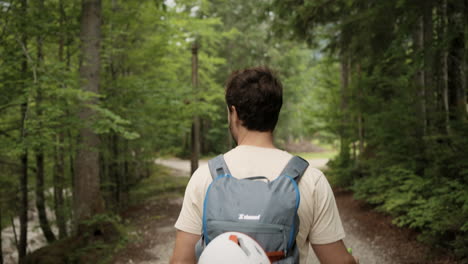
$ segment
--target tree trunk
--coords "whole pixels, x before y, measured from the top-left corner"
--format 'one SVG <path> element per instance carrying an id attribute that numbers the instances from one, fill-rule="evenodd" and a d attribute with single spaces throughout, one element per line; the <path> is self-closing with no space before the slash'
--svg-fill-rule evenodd
<path id="1" fill-rule="evenodd" d="M 357 89 L 357 93 L 358 103 L 360 107 L 358 110 L 358 114 L 357 118 L 358 124 L 358 129 L 359 149 L 359 156 L 360 154 L 361 156 L 364 151 L 364 123 L 362 107 L 363 93 L 361 83 L 361 65 L 362 64 L 358 63 L 357 68 L 357 83 L 358 81 Z"/>
<path id="2" fill-rule="evenodd" d="M 3 252 L 2 247 L 3 249 L 2 240 L 2 233 L 1 231 L 3 230 L 2 221 L 2 205 L 0 202 L 0 264 L 3 264 L 4 263 L 3 258 Z"/>
<path id="3" fill-rule="evenodd" d="M 200 152 L 200 120 L 197 113 L 193 118 L 192 132 L 191 143 L 192 148 L 191 159 L 191 176 L 195 172 L 198 167 L 199 156 Z M 192 84 L 194 91 L 195 96 L 197 97 L 198 75 L 198 48 L 197 43 L 194 43 L 192 47 Z M 197 104 L 197 100 L 193 103 Z"/>
<path id="4" fill-rule="evenodd" d="M 47 218 L 45 205 L 44 188 L 44 154 L 42 148 L 36 155 L 36 164 L 37 168 L 36 179 L 36 207 L 38 211 L 38 215 L 40 226 L 47 241 L 50 243 L 56 240 L 55 236 L 51 229 L 49 222 Z"/>
<path id="5" fill-rule="evenodd" d="M 434 106 L 433 93 L 433 67 L 434 65 L 433 60 L 434 54 L 432 45 L 433 41 L 433 16 L 432 11 L 433 7 L 431 1 L 425 1 L 423 8 L 423 38 L 424 60 L 424 86 L 422 87 L 421 94 L 423 101 L 423 109 L 425 118 L 424 123 L 425 135 L 427 135 L 430 127 L 434 125 L 431 117 L 432 117 L 434 111 L 433 106 Z"/>
<path id="6" fill-rule="evenodd" d="M 35 149 L 36 163 L 37 170 L 36 173 L 36 207 L 38 211 L 38 215 L 40 226 L 47 241 L 50 243 L 56 240 L 55 236 L 51 229 L 49 222 L 47 218 L 45 203 L 44 186 L 44 153 L 43 144 L 40 143 L 38 147 Z M 42 133 L 42 124 L 41 119 L 43 114 L 42 111 L 42 89 L 40 83 L 34 83 L 37 89 L 36 102 L 36 110 L 37 118 L 39 121 L 39 135 L 43 134 Z M 43 63 L 43 52 L 42 48 L 43 44 L 43 35 L 39 34 L 37 37 L 37 62 L 40 68 Z M 44 0 L 40 0 L 39 3 L 38 16 L 42 16 L 44 11 Z"/>
<path id="7" fill-rule="evenodd" d="M 57 224 L 59 232 L 59 238 L 62 239 L 67 237 L 66 219 L 65 210 L 65 205 L 63 193 L 64 189 L 65 167 L 65 161 L 63 144 L 64 144 L 63 138 L 63 134 L 61 131 L 57 138 L 57 146 L 55 149 L 55 156 L 53 180 L 54 192 L 54 208 L 56 219 Z"/>
<path id="8" fill-rule="evenodd" d="M 464 15 L 465 5 L 464 1 L 448 1 L 447 6 L 448 20 L 450 25 L 449 32 L 450 41 L 448 59 L 448 71 L 449 75 L 448 82 L 448 87 L 450 115 L 450 119 L 453 121 L 461 121 L 466 120 L 467 116 L 466 101 L 466 78 L 465 65 L 466 61 L 465 40 L 465 22 Z"/>
<path id="9" fill-rule="evenodd" d="M 442 54 L 442 90 L 441 88 L 442 95 L 444 114 L 444 122 L 445 130 L 448 135 L 451 133 L 450 128 L 450 116 L 449 103 L 448 80 L 448 48 L 444 44 Z M 442 39 L 445 40 L 449 38 L 447 33 L 448 29 L 447 12 L 447 0 L 443 0 L 442 5 L 442 10 L 441 15 Z"/>
<path id="10" fill-rule="evenodd" d="M 426 135 L 427 127 L 426 109 L 425 90 L 425 73 L 424 69 L 420 69 L 416 74 L 414 80 L 416 88 L 417 94 L 416 98 L 418 105 L 419 120 L 420 120 L 422 125 L 421 134 L 422 138 Z M 419 17 L 413 35 L 413 47 L 415 54 L 414 56 L 416 57 L 423 51 L 424 35 L 423 17 Z"/>
<path id="11" fill-rule="evenodd" d="M 100 143 L 98 135 L 93 132 L 89 123 L 95 114 L 94 110 L 86 105 L 98 104 L 96 99 L 90 99 L 84 103 L 80 110 L 79 115 L 80 120 L 86 124 L 79 130 L 79 146 L 75 164 L 76 173 L 74 181 L 74 213 L 75 223 L 80 231 L 82 222 L 96 214 L 103 212 L 103 204 L 100 192 L 99 169 L 99 157 L 98 150 Z M 81 42 L 82 60 L 80 64 L 80 71 L 81 84 L 83 91 L 89 92 L 98 93 L 100 72 L 100 49 L 101 27 L 101 0 L 82 0 L 81 29 Z"/>
<path id="12" fill-rule="evenodd" d="M 111 140 L 110 142 L 112 150 L 111 149 L 112 156 L 111 154 L 112 160 L 110 163 L 111 167 L 111 178 L 113 181 L 113 206 L 114 206 L 116 210 L 120 205 L 120 198 L 121 184 L 120 179 L 121 181 L 120 170 L 119 154 L 118 143 L 119 145 L 118 135 L 114 132 L 112 136 L 111 134 Z"/>
<path id="13" fill-rule="evenodd" d="M 28 210 L 28 149 L 24 146 L 20 159 L 21 165 L 20 188 L 21 197 L 20 200 L 20 211 L 19 215 L 20 221 L 20 235 L 18 252 L 20 262 L 26 255 L 27 242 Z M 21 105 L 21 117 L 22 123 L 21 127 L 22 131 L 22 140 L 24 143 L 25 131 L 25 122 L 28 105 L 27 102 Z M 23 61 L 23 66 L 25 63 Z"/>
<path id="14" fill-rule="evenodd" d="M 28 150 L 26 146 L 23 146 L 22 152 L 20 156 L 21 169 L 20 182 L 20 191 L 21 195 L 20 202 L 21 203 L 19 216 L 20 220 L 20 234 L 18 252 L 19 262 L 23 261 L 23 260 L 26 255 L 27 244 L 28 208 Z M 21 105 L 20 109 L 21 131 L 20 130 L 21 138 L 21 143 L 24 143 L 27 135 L 26 130 L 26 124 L 28 105 L 28 96 L 26 87 L 23 87 L 24 93 L 24 101 Z M 28 64 L 26 55 L 22 56 L 21 75 L 23 80 L 27 80 L 27 72 Z M 21 15 L 26 18 L 27 12 L 27 0 L 21 0 Z M 23 33 L 21 41 L 23 46 L 27 48 L 27 37 L 26 33 Z"/>
<path id="15" fill-rule="evenodd" d="M 341 56 L 341 106 L 340 104 L 342 118 L 341 116 L 340 133 L 340 156 L 344 162 L 348 162 L 350 158 L 349 140 L 347 131 L 349 120 L 348 121 L 349 116 L 347 114 L 348 97 L 349 79 L 349 60 L 347 55 L 343 54 Z"/>
<path id="16" fill-rule="evenodd" d="M 54 208 L 59 234 L 60 239 L 67 237 L 66 219 L 65 212 L 65 206 L 63 193 L 65 186 L 64 187 L 65 171 L 65 152 L 64 148 L 65 140 L 64 131 L 60 130 L 58 134 L 57 139 L 54 158 L 54 171 L 53 175 L 54 197 Z M 65 16 L 65 12 L 63 0 L 59 0 L 59 12 L 60 16 L 59 21 L 60 32 L 59 41 L 58 53 L 59 61 L 63 63 L 65 61 L 63 56 L 64 52 L 65 37 L 66 31 L 64 30 Z M 61 88 L 66 90 L 66 87 Z"/>
<path id="17" fill-rule="evenodd" d="M 130 177 L 129 179 L 130 174 L 129 174 L 128 153 L 130 152 L 128 144 L 130 140 L 124 139 L 123 140 L 123 155 L 124 159 L 123 164 L 123 172 L 121 173 L 122 177 L 121 181 L 123 190 L 122 188 L 121 196 L 122 202 L 121 206 L 124 208 L 126 207 L 128 203 L 129 191 L 129 185 L 131 182 Z"/>

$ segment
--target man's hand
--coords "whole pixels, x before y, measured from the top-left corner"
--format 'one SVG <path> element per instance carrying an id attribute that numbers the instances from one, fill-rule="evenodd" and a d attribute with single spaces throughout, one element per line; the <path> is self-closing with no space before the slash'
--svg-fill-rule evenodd
<path id="1" fill-rule="evenodd" d="M 176 234 L 176 238 L 174 250 L 171 259 L 170 264 L 195 264 L 196 262 L 195 250 L 195 246 L 199 239 L 200 239 L 200 235 L 193 234 L 179 230 L 178 230 Z"/>
<path id="2" fill-rule="evenodd" d="M 326 264 L 359 264 L 359 259 L 349 254 L 342 240 L 332 243 L 320 245 L 312 245 L 313 250 L 321 263 Z"/>

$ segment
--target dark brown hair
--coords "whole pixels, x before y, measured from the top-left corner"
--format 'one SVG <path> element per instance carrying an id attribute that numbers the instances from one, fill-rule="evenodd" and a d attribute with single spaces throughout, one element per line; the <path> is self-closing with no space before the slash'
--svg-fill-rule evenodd
<path id="1" fill-rule="evenodd" d="M 250 130 L 263 131 L 273 131 L 277 123 L 282 103 L 282 85 L 279 80 L 268 67 L 255 67 L 233 72 L 227 80 L 225 100 L 231 112 L 231 106 L 235 106 L 237 112 L 243 126 Z"/>

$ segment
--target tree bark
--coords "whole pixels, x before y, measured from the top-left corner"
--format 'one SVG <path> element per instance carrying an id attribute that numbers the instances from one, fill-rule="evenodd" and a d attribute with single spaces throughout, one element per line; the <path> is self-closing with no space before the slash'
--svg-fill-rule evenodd
<path id="1" fill-rule="evenodd" d="M 27 229 L 28 223 L 27 219 L 28 213 L 28 150 L 26 146 L 22 146 L 22 152 L 20 156 L 21 169 L 20 182 L 20 191 L 21 195 L 20 200 L 20 211 L 19 215 L 20 221 L 20 232 L 18 250 L 19 263 L 23 260 L 26 255 L 27 243 Z M 21 131 L 20 130 L 21 138 L 21 143 L 25 143 L 25 139 L 27 135 L 26 130 L 26 124 L 28 105 L 28 98 L 26 86 L 23 87 L 24 93 L 24 101 L 21 105 L 20 109 Z M 21 72 L 22 80 L 27 80 L 27 74 L 28 62 L 25 54 L 21 59 Z M 21 0 L 21 14 L 24 19 L 27 14 L 27 0 Z M 23 32 L 21 39 L 23 45 L 27 48 L 27 35 Z"/>
<path id="2" fill-rule="evenodd" d="M 121 174 L 122 176 L 122 180 L 121 178 L 122 185 L 121 198 L 122 200 L 121 205 L 124 209 L 126 207 L 128 203 L 129 191 L 129 185 L 131 182 L 129 170 L 128 155 L 129 152 L 130 154 L 129 145 L 129 140 L 125 139 L 123 139 L 123 166 L 123 170 Z"/>
<path id="3" fill-rule="evenodd" d="M 36 207 L 38 211 L 38 215 L 40 226 L 47 241 L 50 243 L 56 240 L 55 236 L 51 229 L 49 222 L 47 218 L 45 205 L 44 188 L 44 155 L 43 150 L 40 150 L 39 153 L 36 153 L 36 164 L 37 168 L 36 179 Z"/>
<path id="4" fill-rule="evenodd" d="M 421 91 L 421 95 L 423 100 L 424 118 L 425 116 L 424 125 L 424 134 L 427 135 L 430 127 L 433 126 L 431 117 L 434 111 L 433 106 L 434 106 L 433 93 L 433 69 L 434 65 L 433 60 L 434 54 L 434 50 L 432 45 L 433 41 L 433 16 L 432 11 L 433 7 L 431 1 L 425 1 L 423 8 L 423 38 L 424 60 L 424 84 Z"/>
<path id="5" fill-rule="evenodd" d="M 442 54 L 442 91 L 442 95 L 444 114 L 444 124 L 446 133 L 449 135 L 451 134 L 450 127 L 450 115 L 449 102 L 448 79 L 448 48 L 444 44 Z M 448 39 L 448 33 L 447 35 L 448 30 L 447 11 L 447 0 L 442 0 L 441 15 L 442 39 Z"/>
<path id="6" fill-rule="evenodd" d="M 3 258 L 3 252 L 2 247 L 3 249 L 2 240 L 2 233 L 1 231 L 3 230 L 2 221 L 2 209 L 1 205 L 2 205 L 0 202 L 0 264 L 3 264 L 4 263 Z"/>
<path id="7" fill-rule="evenodd" d="M 65 212 L 65 206 L 63 193 L 65 186 L 64 187 L 65 171 L 65 152 L 64 148 L 65 138 L 64 131 L 60 130 L 57 136 L 56 141 L 54 160 L 53 185 L 54 187 L 54 210 L 57 224 L 59 232 L 59 238 L 62 239 L 67 237 L 66 219 Z M 65 12 L 63 0 L 59 0 L 59 11 L 58 9 L 60 15 L 59 22 L 60 33 L 59 37 L 58 56 L 60 62 L 63 63 L 65 62 L 64 57 L 64 48 L 66 31 L 64 30 L 65 16 Z M 62 89 L 66 89 L 65 85 Z"/>
<path id="8" fill-rule="evenodd" d="M 120 206 L 121 184 L 120 180 L 121 180 L 120 172 L 119 151 L 118 144 L 119 146 L 119 139 L 117 133 L 112 134 L 110 142 L 112 150 L 112 160 L 110 164 L 111 166 L 111 177 L 114 182 L 113 183 L 114 188 L 113 189 L 113 205 L 116 209 Z"/>
<path id="9" fill-rule="evenodd" d="M 96 105 L 98 101 L 94 98 L 83 103 L 79 113 L 79 118 L 85 125 L 79 130 L 79 147 L 75 162 L 76 175 L 74 181 L 74 218 L 78 233 L 81 229 L 81 222 L 97 214 L 103 212 L 103 204 L 100 192 L 99 169 L 99 158 L 98 149 L 100 144 L 100 140 L 97 134 L 92 131 L 90 121 L 95 114 L 95 111 L 86 105 Z M 81 43 L 82 59 L 80 65 L 80 71 L 81 84 L 83 91 L 98 93 L 100 76 L 100 49 L 101 27 L 101 0 L 82 0 L 81 29 Z"/>
<path id="10" fill-rule="evenodd" d="M 193 118 L 192 132 L 191 143 L 192 148 L 191 159 L 191 176 L 195 172 L 199 164 L 198 164 L 200 152 L 200 119 L 196 113 Z M 192 84 L 194 91 L 195 96 L 197 97 L 198 77 L 198 46 L 195 42 L 192 47 Z M 198 104 L 197 100 L 193 103 Z"/>
<path id="11" fill-rule="evenodd" d="M 20 188 L 21 197 L 20 200 L 20 227 L 19 252 L 19 259 L 21 262 L 26 255 L 27 241 L 27 230 L 28 222 L 27 218 L 28 214 L 28 151 L 27 147 L 23 147 L 23 150 L 20 159 L 21 165 Z M 24 142 L 24 138 L 26 135 L 25 121 L 27 112 L 28 105 L 27 101 L 21 105 L 21 114 L 22 126 L 21 124 L 22 132 L 22 142 Z M 28 62 L 23 62 L 23 69 L 25 68 L 24 64 Z"/>
<path id="12" fill-rule="evenodd" d="M 347 55 L 341 53 L 341 103 L 340 107 L 341 111 L 341 122 L 339 131 L 340 135 L 340 155 L 344 162 L 348 162 L 350 158 L 349 140 L 347 131 L 348 125 L 349 119 L 348 121 L 349 116 L 347 114 L 348 99 L 349 77 L 349 59 Z"/>
<path id="13" fill-rule="evenodd" d="M 450 41 L 448 59 L 448 70 L 449 76 L 448 81 L 450 117 L 451 121 L 463 121 L 467 119 L 466 98 L 466 71 L 465 67 L 466 61 L 465 38 L 465 20 L 464 15 L 465 5 L 464 1 L 448 1 L 447 6 L 448 22 L 450 26 L 449 33 Z"/>
<path id="14" fill-rule="evenodd" d="M 47 218 L 45 203 L 44 186 L 44 150 L 43 145 L 41 142 L 35 150 L 36 164 L 37 171 L 36 172 L 36 207 L 38 211 L 38 216 L 41 229 L 48 243 L 50 243 L 56 240 L 55 236 L 51 229 L 49 222 Z M 39 121 L 39 135 L 41 135 L 43 125 L 41 119 L 43 115 L 42 108 L 42 89 L 40 83 L 34 83 L 37 89 L 36 102 L 36 110 L 37 118 Z M 37 37 L 37 63 L 40 68 L 43 64 L 43 60 L 44 60 L 42 47 L 43 45 L 43 34 L 39 34 Z M 44 0 L 40 0 L 38 8 L 38 20 L 41 21 L 40 17 L 41 17 L 44 11 Z"/>
<path id="15" fill-rule="evenodd" d="M 362 112 L 362 108 L 358 110 L 358 117 L 357 115 L 358 123 L 358 128 L 359 148 L 359 156 L 360 154 L 361 156 L 364 151 L 364 120 Z M 358 99 L 358 103 L 361 107 L 362 103 L 363 94 L 361 84 L 361 66 L 359 63 L 357 66 L 357 71 L 358 85 L 357 90 L 358 88 L 357 95 Z"/>
<path id="16" fill-rule="evenodd" d="M 422 137 L 426 136 L 427 128 L 427 120 L 425 92 L 425 69 L 419 69 L 414 78 L 416 89 L 417 96 L 415 95 L 418 107 L 419 119 L 422 125 L 421 132 L 420 132 Z M 415 55 L 413 56 L 417 57 L 423 50 L 424 40 L 424 27 L 423 18 L 422 16 L 418 18 L 415 29 L 413 33 L 413 47 Z"/>
<path id="17" fill-rule="evenodd" d="M 54 208 L 56 219 L 57 224 L 59 232 L 59 238 L 62 239 L 67 237 L 66 219 L 65 212 L 65 207 L 63 191 L 64 191 L 65 165 L 64 153 L 63 144 L 64 144 L 62 131 L 57 137 L 57 145 L 55 149 L 55 153 L 54 160 L 55 158 L 54 167 L 53 181 L 54 191 Z"/>

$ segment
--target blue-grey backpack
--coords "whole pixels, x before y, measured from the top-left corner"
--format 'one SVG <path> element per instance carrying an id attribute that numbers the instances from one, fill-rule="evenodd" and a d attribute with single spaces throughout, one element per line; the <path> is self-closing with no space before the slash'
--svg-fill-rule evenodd
<path id="1" fill-rule="evenodd" d="M 206 246 L 217 236 L 225 232 L 233 231 L 245 233 L 255 239 L 263 248 L 273 263 L 299 263 L 299 252 L 295 241 L 299 227 L 299 218 L 297 212 L 300 201 L 300 195 L 298 185 L 300 179 L 309 165 L 308 162 L 299 157 L 295 156 L 291 159 L 281 173 L 275 180 L 269 181 L 267 177 L 261 176 L 255 176 L 243 179 L 238 179 L 232 176 L 224 160 L 223 155 L 220 155 L 208 162 L 211 175 L 213 179 L 207 190 L 203 205 L 202 228 L 202 236 L 196 247 L 196 254 L 198 258 Z M 267 181 L 257 181 L 261 179 Z"/>

